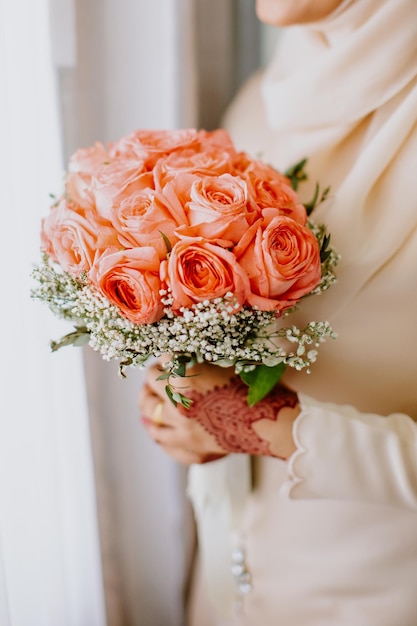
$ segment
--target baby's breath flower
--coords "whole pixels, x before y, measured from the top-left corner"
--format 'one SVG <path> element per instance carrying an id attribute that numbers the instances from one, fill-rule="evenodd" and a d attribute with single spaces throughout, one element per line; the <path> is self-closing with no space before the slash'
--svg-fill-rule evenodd
<path id="1" fill-rule="evenodd" d="M 198 361 L 221 362 L 235 367 L 236 373 L 253 368 L 260 363 L 270 366 L 282 363 L 298 370 L 309 370 L 317 355 L 317 349 L 306 350 L 306 346 L 314 345 L 316 349 L 327 338 L 335 336 L 328 322 L 310 322 L 302 329 L 293 325 L 289 327 L 278 327 L 276 313 L 245 307 L 236 313 L 236 302 L 231 292 L 224 297 L 198 303 L 188 308 L 182 308 L 179 315 L 174 314 L 170 308 L 172 295 L 161 292 L 165 308 L 163 317 L 156 323 L 137 325 L 123 317 L 118 309 L 88 283 L 86 275 L 75 278 L 65 272 L 57 270 L 45 256 L 43 264 L 32 272 L 38 286 L 32 291 L 32 296 L 47 304 L 54 313 L 74 323 L 83 335 L 90 334 L 89 345 L 107 360 L 119 360 L 123 366 L 142 367 L 150 356 L 171 355 L 170 372 L 178 368 L 178 358 L 185 356 Z"/>

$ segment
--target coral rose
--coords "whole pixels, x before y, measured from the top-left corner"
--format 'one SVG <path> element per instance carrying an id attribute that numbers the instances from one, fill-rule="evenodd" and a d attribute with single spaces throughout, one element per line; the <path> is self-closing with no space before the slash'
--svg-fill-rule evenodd
<path id="1" fill-rule="evenodd" d="M 278 210 L 280 214 L 291 218 L 305 226 L 307 219 L 307 213 L 297 194 L 291 187 L 288 179 L 268 165 L 258 161 L 252 161 L 242 175 L 247 182 L 249 194 L 260 208 L 274 207 Z"/>
<path id="2" fill-rule="evenodd" d="M 96 225 L 71 207 L 63 197 L 56 207 L 52 208 L 50 214 L 42 221 L 41 238 L 42 249 L 66 271 L 75 276 L 91 268 L 97 247 L 97 229 Z"/>
<path id="3" fill-rule="evenodd" d="M 72 203 L 78 207 L 78 211 L 85 215 L 88 212 L 95 210 L 95 198 L 91 186 L 91 175 L 78 172 L 69 172 L 66 177 L 66 194 L 71 203 Z"/>
<path id="4" fill-rule="evenodd" d="M 108 152 L 101 142 L 96 142 L 92 147 L 79 149 L 70 157 L 69 170 L 66 177 L 66 189 L 67 197 L 84 212 L 95 209 L 95 200 L 91 186 L 92 176 L 111 160 Z"/>
<path id="5" fill-rule="evenodd" d="M 192 150 L 187 150 L 179 152 L 174 152 L 165 158 L 161 158 L 156 165 L 154 170 L 155 186 L 161 189 L 170 181 L 181 173 L 190 173 L 200 177 L 209 176 L 218 176 L 225 173 L 232 173 L 231 162 L 229 153 L 218 148 L 214 148 L 203 152 L 196 152 Z"/>
<path id="6" fill-rule="evenodd" d="M 258 226 L 251 242 L 241 256 L 239 262 L 246 272 L 250 280 L 251 292 L 247 299 L 252 306 L 256 306 L 262 310 L 275 310 L 279 312 L 293 305 L 303 296 L 311 292 L 320 283 L 321 275 L 320 250 L 317 239 L 309 229 L 290 218 L 283 216 L 273 218 L 267 225 Z"/>
<path id="7" fill-rule="evenodd" d="M 99 214 L 105 218 L 109 218 L 112 205 L 116 197 L 124 193 L 129 194 L 132 188 L 144 188 L 154 183 L 152 177 L 149 173 L 145 172 L 143 161 L 120 158 L 104 165 L 96 171 L 92 179 L 92 190 L 95 200 L 96 209 Z"/>
<path id="8" fill-rule="evenodd" d="M 157 188 L 160 195 L 161 202 L 168 207 L 171 215 L 173 215 L 178 224 L 189 225 L 188 217 L 186 213 L 189 201 L 190 201 L 190 193 L 193 183 L 199 178 L 195 175 L 188 172 L 179 172 L 175 177 L 164 185 L 161 189 Z"/>
<path id="9" fill-rule="evenodd" d="M 161 260 L 167 253 L 166 244 L 161 233 L 168 237 L 172 246 L 177 239 L 173 234 L 178 224 L 173 218 L 168 209 L 158 198 L 158 194 L 153 190 L 148 188 L 128 195 L 123 195 L 119 203 L 116 199 L 111 211 L 112 222 L 119 234 L 119 242 L 126 247 L 132 247 L 148 245 L 156 249 Z"/>
<path id="10" fill-rule="evenodd" d="M 195 236 L 202 236 L 210 239 L 221 238 L 228 239 L 234 242 L 238 241 L 256 217 L 256 213 L 251 212 L 248 202 L 247 187 L 245 182 L 239 177 L 224 174 L 218 177 L 206 177 L 196 180 L 191 187 L 190 198 L 188 205 L 188 216 L 192 231 L 185 231 L 191 233 Z"/>
<path id="11" fill-rule="evenodd" d="M 159 158 L 167 155 L 174 151 L 187 149 L 191 147 L 198 148 L 197 130 L 193 129 L 182 129 L 180 130 L 138 130 L 122 138 L 111 147 L 110 153 L 112 157 L 121 155 L 125 157 L 132 158 L 136 157 L 144 161 L 147 169 L 152 169 Z"/>
<path id="12" fill-rule="evenodd" d="M 97 258 L 89 274 L 90 280 L 107 299 L 118 307 L 122 315 L 134 323 L 139 324 L 152 323 L 160 319 L 163 313 L 163 307 L 159 296 L 160 284 L 159 272 L 160 264 L 159 259 L 155 250 L 150 246 L 120 251 L 110 250 Z"/>
<path id="13" fill-rule="evenodd" d="M 224 129 L 217 129 L 212 131 L 200 130 L 198 133 L 198 138 L 201 144 L 201 150 L 205 152 L 210 151 L 213 149 L 218 149 L 223 150 L 229 153 L 230 157 L 235 157 L 236 151 L 229 133 Z"/>
<path id="14" fill-rule="evenodd" d="M 88 148 L 80 148 L 71 156 L 69 164 L 69 171 L 93 175 L 102 165 L 111 160 L 109 153 L 102 143 L 96 142 L 94 145 Z"/>
<path id="15" fill-rule="evenodd" d="M 236 310 L 240 310 L 245 301 L 249 288 L 249 282 L 247 276 L 237 262 L 232 252 L 201 238 L 184 238 L 174 246 L 168 261 L 161 262 L 161 279 L 171 288 L 173 299 L 172 310 L 177 311 L 182 307 L 190 307 L 192 304 L 224 296 L 230 292 L 235 296 L 237 303 Z"/>

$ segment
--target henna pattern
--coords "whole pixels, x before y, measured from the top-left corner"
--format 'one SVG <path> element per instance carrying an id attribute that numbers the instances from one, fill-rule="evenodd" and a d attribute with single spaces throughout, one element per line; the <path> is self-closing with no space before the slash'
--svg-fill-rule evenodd
<path id="1" fill-rule="evenodd" d="M 193 401 L 190 409 L 182 411 L 184 415 L 199 422 L 210 434 L 214 435 L 217 442 L 225 451 L 237 453 L 246 453 L 254 455 L 265 455 L 274 456 L 270 450 L 268 442 L 259 437 L 252 427 L 254 423 L 262 419 L 277 420 L 279 411 L 285 407 L 294 408 L 298 401 L 296 393 L 282 386 L 278 386 L 265 398 L 252 407 L 247 405 L 247 386 L 242 382 L 234 380 L 221 387 L 216 387 L 204 394 L 193 391 L 188 394 Z"/>

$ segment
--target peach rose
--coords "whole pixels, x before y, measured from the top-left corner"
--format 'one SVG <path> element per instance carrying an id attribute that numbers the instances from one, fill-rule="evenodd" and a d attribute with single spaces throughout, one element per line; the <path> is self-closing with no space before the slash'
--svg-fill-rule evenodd
<path id="1" fill-rule="evenodd" d="M 119 234 L 119 241 L 124 247 L 151 246 L 156 249 L 161 260 L 167 253 L 167 247 L 161 233 L 167 236 L 173 246 L 177 239 L 174 234 L 175 229 L 178 225 L 170 213 L 168 208 L 162 204 L 154 190 L 147 188 L 122 197 L 119 203 L 115 202 L 111 210 L 111 216 L 112 222 Z"/>
<path id="2" fill-rule="evenodd" d="M 124 137 L 112 145 L 110 152 L 111 156 L 135 157 L 144 161 L 147 169 L 153 168 L 158 159 L 162 156 L 167 155 L 174 151 L 186 149 L 198 146 L 197 131 L 193 129 L 183 129 L 179 130 L 138 130 Z"/>
<path id="3" fill-rule="evenodd" d="M 238 241 L 256 217 L 256 213 L 250 211 L 246 183 L 239 177 L 235 177 L 228 174 L 224 174 L 218 177 L 206 177 L 196 180 L 191 187 L 190 198 L 188 205 L 188 213 L 189 223 L 193 227 L 191 231 L 194 236 L 202 236 L 210 239 L 219 238 L 229 239 L 234 242 Z"/>
<path id="4" fill-rule="evenodd" d="M 49 215 L 42 221 L 41 238 L 42 249 L 66 271 L 75 276 L 91 268 L 97 247 L 97 229 L 94 223 L 76 211 L 72 209 L 65 199 L 61 198 L 58 205 L 52 209 Z"/>
<path id="5" fill-rule="evenodd" d="M 239 263 L 246 272 L 250 280 L 251 292 L 247 299 L 252 306 L 256 306 L 262 310 L 275 310 L 279 312 L 295 304 L 300 298 L 313 290 L 320 283 L 321 275 L 320 250 L 317 239 L 309 229 L 290 218 L 283 216 L 272 218 L 267 225 L 259 226 L 251 242 L 239 259 Z"/>
<path id="6" fill-rule="evenodd" d="M 97 212 L 104 217 L 109 218 L 111 209 L 115 198 L 120 196 L 124 192 L 129 194 L 132 188 L 143 188 L 153 183 L 151 175 L 144 170 L 144 162 L 137 160 L 120 158 L 104 165 L 96 171 L 92 179 L 92 190 L 94 197 Z"/>
<path id="7" fill-rule="evenodd" d="M 274 207 L 278 209 L 279 213 L 293 219 L 301 224 L 305 225 L 307 218 L 306 210 L 300 201 L 297 194 L 291 187 L 288 179 L 268 165 L 258 161 L 253 161 L 242 175 L 247 182 L 249 194 L 260 208 Z"/>
<path id="8" fill-rule="evenodd" d="M 161 279 L 171 288 L 173 299 L 173 310 L 177 311 L 182 307 L 189 307 L 193 304 L 223 296 L 229 292 L 233 293 L 237 300 L 238 305 L 236 310 L 240 310 L 245 301 L 249 286 L 248 278 L 237 262 L 232 252 L 201 238 L 184 238 L 174 246 L 168 260 L 161 263 Z"/>
<path id="9" fill-rule="evenodd" d="M 111 302 L 118 307 L 122 315 L 134 323 L 139 324 L 153 323 L 162 317 L 163 309 L 159 294 L 160 286 L 159 270 L 160 264 L 156 251 L 150 246 L 120 251 L 110 250 L 97 258 L 89 274 L 92 284 Z"/>
<path id="10" fill-rule="evenodd" d="M 246 152 L 240 151 L 235 154 L 232 161 L 232 165 L 235 175 L 242 176 L 246 171 L 251 164 L 253 160 Z"/>
<path id="11" fill-rule="evenodd" d="M 91 175 L 78 172 L 69 172 L 66 177 L 66 194 L 71 203 L 79 207 L 79 212 L 85 213 L 95 210 L 95 198 L 91 186 Z"/>
<path id="12" fill-rule="evenodd" d="M 225 129 L 217 129 L 212 131 L 200 130 L 197 135 L 201 145 L 201 150 L 206 151 L 216 150 L 220 149 L 229 153 L 230 157 L 235 157 L 236 153 L 236 150 L 229 134 Z"/>
<path id="13" fill-rule="evenodd" d="M 105 165 L 109 163 L 111 159 L 109 154 L 105 147 L 100 142 L 96 142 L 93 147 L 79 149 L 71 156 L 69 164 L 69 171 L 66 177 L 66 193 L 71 202 L 78 206 L 83 211 L 89 211 L 95 209 L 95 201 L 91 186 L 92 176 Z"/>
<path id="14" fill-rule="evenodd" d="M 197 152 L 193 150 L 186 150 L 172 153 L 167 158 L 161 158 L 155 166 L 154 175 L 156 188 L 162 189 L 168 183 L 181 173 L 189 173 L 200 177 L 211 176 L 218 176 L 225 173 L 232 173 L 231 168 L 231 162 L 229 153 L 223 150 L 212 148 L 214 149 Z"/>
<path id="15" fill-rule="evenodd" d="M 88 148 L 82 148 L 78 150 L 71 156 L 69 164 L 69 171 L 74 172 L 81 172 L 85 174 L 93 175 L 102 165 L 111 160 L 109 153 L 101 142 L 96 142 L 94 145 Z"/>
<path id="16" fill-rule="evenodd" d="M 169 208 L 170 213 L 179 224 L 185 225 L 189 225 L 189 221 L 187 215 L 187 207 L 191 198 L 190 194 L 193 183 L 198 180 L 197 176 L 188 172 L 179 172 L 175 177 L 164 185 L 161 189 L 157 188 L 160 195 L 158 196 L 163 204 Z"/>

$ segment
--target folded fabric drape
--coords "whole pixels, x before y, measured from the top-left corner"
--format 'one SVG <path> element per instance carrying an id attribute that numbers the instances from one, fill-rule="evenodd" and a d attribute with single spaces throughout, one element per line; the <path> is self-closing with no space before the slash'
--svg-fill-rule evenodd
<path id="1" fill-rule="evenodd" d="M 296 320 L 328 319 L 338 334 L 336 341 L 325 344 L 311 374 L 287 372 L 285 382 L 301 394 L 304 408 L 295 428 L 299 450 L 284 472 L 275 460 L 258 459 L 256 463 L 261 478 L 257 491 L 248 496 L 242 531 L 247 536 L 248 554 L 253 570 L 254 590 L 247 600 L 247 622 L 281 623 L 412 624 L 411 609 L 417 589 L 405 582 L 392 604 L 394 613 L 381 611 L 380 590 L 394 587 L 398 571 L 410 572 L 417 564 L 417 535 L 413 532 L 417 494 L 414 463 L 409 462 L 417 448 L 417 324 L 416 272 L 417 268 L 417 179 L 414 174 L 417 150 L 417 5 L 414 0 L 358 0 L 342 4 L 332 16 L 313 24 L 288 28 L 266 73 L 253 77 L 230 108 L 225 123 L 238 145 L 283 170 L 306 157 L 309 180 L 299 191 L 307 202 L 317 182 L 330 189 L 328 200 L 315 211 L 316 220 L 327 224 L 341 257 L 336 285 L 319 298 L 304 301 Z M 397 524 L 408 532 L 391 547 L 375 539 Z M 197 469 L 208 499 L 215 497 L 210 465 Z M 367 588 L 371 576 L 373 589 L 359 602 L 355 590 Z M 369 552 L 375 555 L 375 569 L 364 567 L 363 558 Z M 349 555 L 338 548 L 349 543 Z M 308 562 L 312 570 L 296 565 Z M 315 574 L 314 565 L 323 559 Z M 223 611 L 224 601 L 216 604 Z M 390 515 L 381 508 L 390 507 Z"/>

